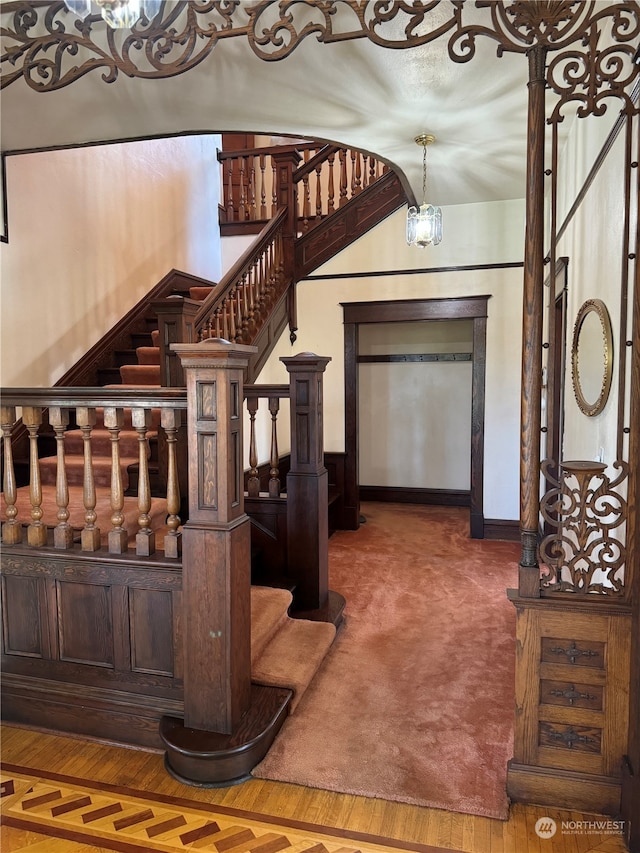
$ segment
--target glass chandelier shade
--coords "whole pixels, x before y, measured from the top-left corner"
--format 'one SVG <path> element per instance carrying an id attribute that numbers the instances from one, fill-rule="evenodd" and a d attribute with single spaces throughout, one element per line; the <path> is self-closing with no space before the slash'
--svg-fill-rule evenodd
<path id="1" fill-rule="evenodd" d="M 99 7 L 101 16 L 110 27 L 118 29 L 130 29 L 144 15 L 150 22 L 159 12 L 163 0 L 94 0 L 95 5 Z M 83 19 L 91 13 L 92 0 L 65 0 L 65 5 L 69 10 Z"/>
<path id="2" fill-rule="evenodd" d="M 426 146 L 436 138 L 429 134 L 422 134 L 415 139 L 416 143 L 423 146 L 423 201 L 419 207 L 413 206 L 408 209 L 407 213 L 406 234 L 407 244 L 422 247 L 430 245 L 438 245 L 442 239 L 442 212 L 440 207 L 426 203 Z"/>

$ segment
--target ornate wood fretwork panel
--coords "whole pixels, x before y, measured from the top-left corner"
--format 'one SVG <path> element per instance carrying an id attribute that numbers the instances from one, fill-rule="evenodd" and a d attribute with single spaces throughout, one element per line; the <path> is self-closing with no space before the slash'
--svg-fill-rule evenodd
<path id="1" fill-rule="evenodd" d="M 550 460 L 545 460 L 542 467 L 547 481 L 556 485 L 545 494 L 541 504 L 541 510 L 544 520 L 556 529 L 542 540 L 540 547 L 541 560 L 548 570 L 541 582 L 542 590 L 549 593 L 570 592 L 578 594 L 590 594 L 623 595 L 625 591 L 624 572 L 626 557 L 624 526 L 627 516 L 627 503 L 618 490 L 627 478 L 628 468 L 627 463 L 618 463 L 619 474 L 611 481 L 605 472 L 606 464 L 596 462 L 563 462 L 560 481 L 554 481 L 549 472 Z"/>

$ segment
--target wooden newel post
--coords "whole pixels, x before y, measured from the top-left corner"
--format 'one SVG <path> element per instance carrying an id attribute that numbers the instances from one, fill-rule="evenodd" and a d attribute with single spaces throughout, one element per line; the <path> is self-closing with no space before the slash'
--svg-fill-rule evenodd
<path id="1" fill-rule="evenodd" d="M 295 284 L 293 280 L 294 260 L 294 241 L 297 234 L 298 208 L 296 185 L 293 178 L 293 174 L 301 159 L 301 155 L 295 149 L 271 154 L 275 169 L 275 181 L 274 194 L 278 207 L 286 207 L 288 212 L 287 218 L 284 224 L 283 241 L 283 260 L 285 274 L 290 281 L 290 288 L 288 300 L 288 317 L 291 343 L 295 343 L 297 327 L 297 313 L 295 293 Z"/>
<path id="2" fill-rule="evenodd" d="M 245 514 L 242 457 L 243 429 L 243 371 L 257 348 L 211 339 L 197 344 L 176 344 L 171 347 L 180 358 L 185 372 L 188 403 L 187 417 L 189 460 L 189 520 L 183 528 L 183 599 L 185 656 L 184 667 L 184 726 L 188 728 L 229 734 L 234 731 L 250 704 L 251 686 L 250 657 L 250 518 Z"/>
<path id="3" fill-rule="evenodd" d="M 152 307 L 158 317 L 161 385 L 165 387 L 182 387 L 186 385 L 183 367 L 177 352 L 172 348 L 170 344 L 191 343 L 196 341 L 196 331 L 194 327 L 194 318 L 202 306 L 200 302 L 180 296 L 176 296 L 153 302 Z"/>
<path id="4" fill-rule="evenodd" d="M 295 601 L 299 610 L 314 610 L 325 606 L 328 599 L 328 474 L 324 464 L 323 429 L 323 374 L 330 359 L 309 352 L 281 359 L 290 375 L 291 424 L 291 463 L 287 478 L 287 514 L 289 574 L 296 582 Z"/>

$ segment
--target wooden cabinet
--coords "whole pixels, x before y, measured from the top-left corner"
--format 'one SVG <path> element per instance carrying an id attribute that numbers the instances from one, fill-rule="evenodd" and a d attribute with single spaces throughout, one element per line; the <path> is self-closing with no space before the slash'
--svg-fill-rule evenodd
<path id="1" fill-rule="evenodd" d="M 631 609 L 615 602 L 556 601 L 547 599 L 524 599 L 511 595 L 517 614 L 516 715 L 514 757 L 509 766 L 508 791 L 511 799 L 612 814 L 619 813 L 621 780 L 628 726 Z"/>

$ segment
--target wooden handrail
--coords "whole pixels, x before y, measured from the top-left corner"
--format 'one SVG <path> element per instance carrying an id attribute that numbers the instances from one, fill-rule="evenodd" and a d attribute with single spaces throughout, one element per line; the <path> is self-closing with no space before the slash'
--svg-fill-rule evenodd
<path id="1" fill-rule="evenodd" d="M 309 174 L 315 170 L 320 165 L 324 164 L 330 154 L 338 152 L 341 148 L 340 146 L 327 144 L 320 148 L 315 155 L 296 169 L 293 176 L 295 182 L 299 182 L 304 176 Z"/>
<path id="2" fill-rule="evenodd" d="M 290 386 L 283 384 L 246 384 L 244 387 L 244 394 L 245 398 L 251 396 L 262 398 L 275 397 L 286 399 L 290 397 Z"/>
<path id="3" fill-rule="evenodd" d="M 92 408 L 102 407 L 129 408 L 137 405 L 144 408 L 159 408 L 182 409 L 187 408 L 187 394 L 185 388 L 166 388 L 146 387 L 127 389 L 94 387 L 88 388 L 77 387 L 63 388 L 58 386 L 49 388 L 4 388 L 0 390 L 3 406 L 85 407 Z"/>
<path id="4" fill-rule="evenodd" d="M 241 256 L 205 300 L 202 306 L 194 318 L 194 327 L 201 338 L 202 327 L 225 296 L 228 296 L 233 286 L 237 284 L 264 252 L 266 247 L 271 243 L 285 221 L 287 214 L 286 208 L 280 208 L 276 214 L 262 230 L 255 241 Z"/>

